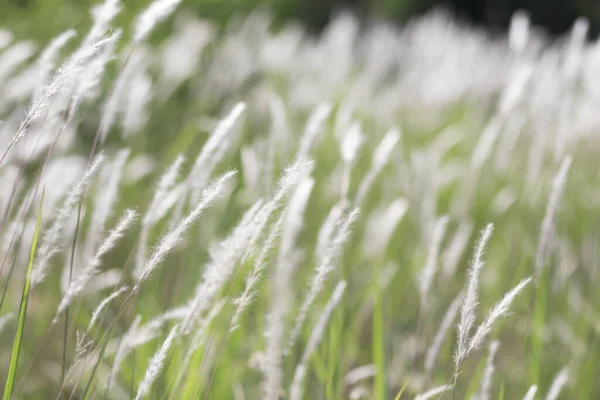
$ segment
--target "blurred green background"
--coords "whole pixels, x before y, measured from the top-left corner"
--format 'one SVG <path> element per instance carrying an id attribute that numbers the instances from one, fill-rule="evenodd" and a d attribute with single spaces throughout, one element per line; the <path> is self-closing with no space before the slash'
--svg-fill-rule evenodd
<path id="1" fill-rule="evenodd" d="M 183 8 L 202 17 L 223 25 L 234 16 L 242 16 L 258 8 L 268 10 L 277 25 L 291 19 L 299 20 L 315 32 L 321 29 L 338 10 L 351 9 L 362 18 L 383 18 L 401 23 L 434 7 L 441 7 L 454 13 L 461 19 L 496 30 L 506 28 L 514 11 L 520 9 L 528 11 L 534 23 L 544 27 L 551 33 L 558 34 L 567 31 L 577 17 L 584 16 L 591 22 L 591 35 L 596 35 L 600 26 L 600 1 L 596 0 L 183 0 Z M 0 25 L 13 31 L 17 37 L 32 39 L 43 42 L 66 29 L 74 28 L 82 32 L 90 21 L 89 10 L 92 5 L 100 2 L 100 0 L 0 0 Z M 152 0 L 123 0 L 125 7 L 119 18 L 119 26 L 125 26 L 127 21 Z"/>

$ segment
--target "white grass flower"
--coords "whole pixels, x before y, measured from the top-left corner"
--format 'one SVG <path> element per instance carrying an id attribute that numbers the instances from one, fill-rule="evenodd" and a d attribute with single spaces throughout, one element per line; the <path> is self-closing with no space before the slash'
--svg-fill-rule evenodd
<path id="1" fill-rule="evenodd" d="M 2 331 L 7 324 L 14 316 L 15 315 L 11 312 L 10 312 L 0 316 L 0 332 L 2 332 Z"/>
<path id="2" fill-rule="evenodd" d="M 309 173 L 312 163 L 299 160 L 291 166 L 287 168 L 272 199 L 260 209 L 256 208 L 242 220 L 239 227 L 235 229 L 231 237 L 219 247 L 220 251 L 213 253 L 211 263 L 206 269 L 202 282 L 196 289 L 196 294 L 190 305 L 191 312 L 189 318 L 184 324 L 183 334 L 188 333 L 193 321 L 198 318 L 199 314 L 208 307 L 224 282 L 229 278 L 238 260 L 245 262 L 250 256 L 256 244 L 274 212 L 280 207 L 282 201 L 299 181 Z M 234 301 L 236 308 L 231 324 L 231 330 L 235 330 L 238 326 L 242 315 L 251 302 L 255 294 L 254 288 L 260 277 L 269 253 L 279 235 L 281 217 L 276 229 L 272 231 L 259 253 L 252 270 L 246 281 L 243 293 Z"/>
<path id="3" fill-rule="evenodd" d="M 88 34 L 85 38 L 82 45 L 84 47 L 98 40 L 108 29 L 113 19 L 114 19 L 121 9 L 120 0 L 105 0 L 104 3 L 93 8 L 92 12 L 93 16 L 93 24 Z"/>
<path id="4" fill-rule="evenodd" d="M 419 289 L 421 300 L 421 309 L 426 310 L 429 305 L 428 303 L 429 299 L 428 298 L 434 279 L 437 270 L 438 258 L 442 240 L 443 240 L 449 218 L 446 215 L 438 219 L 434 227 L 430 245 L 426 261 L 420 276 L 419 285 Z"/>
<path id="5" fill-rule="evenodd" d="M 457 329 L 458 336 L 457 341 L 457 348 L 454 356 L 455 364 L 457 371 L 468 354 L 469 340 L 469 334 L 476 321 L 476 310 L 478 303 L 478 285 L 480 272 L 483 266 L 483 256 L 485 248 L 491 236 L 493 228 L 493 224 L 488 224 L 479 241 L 469 273 L 467 289 L 461 309 L 460 320 Z"/>
<path id="6" fill-rule="evenodd" d="M 86 242 L 88 254 L 92 253 L 100 238 L 105 229 L 106 223 L 111 216 L 115 204 L 118 198 L 119 187 L 121 180 L 124 167 L 130 153 L 130 149 L 124 149 L 119 152 L 109 168 L 105 168 L 100 175 L 100 185 L 99 192 L 94 199 L 94 210 L 92 214 L 92 218 L 86 239 Z"/>
<path id="7" fill-rule="evenodd" d="M 368 257 L 375 258 L 386 251 L 394 233 L 406 214 L 408 207 L 408 202 L 403 198 L 397 198 L 385 208 L 381 210 L 375 210 L 368 218 L 366 228 L 364 231 L 363 248 L 365 253 Z"/>
<path id="8" fill-rule="evenodd" d="M 189 173 L 188 180 L 192 190 L 192 196 L 196 197 L 199 190 L 203 188 L 215 168 L 224 155 L 226 148 L 231 144 L 233 128 L 246 108 L 245 103 L 238 103 L 225 118 L 220 121 L 213 133 L 204 145 Z"/>
<path id="9" fill-rule="evenodd" d="M 227 184 L 235 174 L 235 171 L 230 171 L 216 180 L 204 190 L 200 199 L 192 211 L 161 239 L 148 260 L 143 267 L 136 278 L 137 280 L 133 290 L 137 290 L 140 286 L 154 271 L 164 259 L 169 252 L 183 239 L 183 236 L 192 223 L 199 218 L 203 211 L 211 205 L 223 192 Z"/>
<path id="10" fill-rule="evenodd" d="M 102 300 L 93 312 L 89 323 L 86 332 L 89 333 L 95 324 L 98 320 L 102 312 L 110 302 L 123 293 L 128 290 L 128 286 L 122 286 L 108 295 L 107 297 Z"/>
<path id="11" fill-rule="evenodd" d="M 98 269 L 102 263 L 102 259 L 111 249 L 115 247 L 118 241 L 122 238 L 126 231 L 137 216 L 136 212 L 132 210 L 126 210 L 114 229 L 110 231 L 108 235 L 100 245 L 93 257 L 79 274 L 75 280 L 71 281 L 58 307 L 56 315 L 52 323 L 56 323 L 60 314 L 70 305 L 72 299 L 78 295 L 85 287 L 89 283 L 90 279 L 98 273 Z"/>
<path id="12" fill-rule="evenodd" d="M 283 217 L 280 221 L 284 221 L 282 237 L 278 254 L 277 261 L 271 284 L 271 302 L 270 311 L 267 317 L 266 330 L 267 344 L 263 363 L 264 369 L 263 390 L 266 398 L 277 399 L 282 388 L 282 382 L 283 378 L 281 364 L 282 354 L 284 345 L 285 323 L 285 317 L 289 308 L 290 299 L 293 289 L 290 284 L 297 265 L 299 256 L 294 246 L 298 234 L 303 224 L 302 218 L 311 191 L 314 185 L 314 179 L 307 178 L 299 184 L 290 201 L 288 209 L 284 213 Z M 278 229 L 277 225 L 274 230 Z"/>
<path id="13" fill-rule="evenodd" d="M 350 182 L 350 178 L 351 170 L 354 164 L 365 139 L 360 124 L 356 122 L 351 125 L 346 134 L 342 139 L 340 149 L 343 162 L 343 172 L 341 188 L 341 195 L 343 199 L 347 199 Z"/>
<path id="14" fill-rule="evenodd" d="M 360 183 L 358 191 L 356 195 L 355 204 L 361 204 L 365 198 L 375 180 L 382 170 L 388 163 L 394 149 L 400 140 L 400 132 L 396 129 L 392 129 L 383 138 L 375 150 L 372 158 L 371 167 Z"/>
<path id="15" fill-rule="evenodd" d="M 207 338 L 207 333 L 211 323 L 219 316 L 225 303 L 225 300 L 216 301 L 212 308 L 201 321 L 196 329 L 193 337 L 191 341 L 190 347 L 184 359 L 181 363 L 174 387 L 178 387 L 188 370 L 187 368 L 192 358 L 198 349 L 203 346 Z"/>
<path id="16" fill-rule="evenodd" d="M 259 229 L 262 233 L 261 219 L 265 206 L 262 201 L 257 201 L 244 215 L 241 220 L 228 237 L 210 250 L 211 260 L 205 268 L 201 281 L 196 287 L 194 296 L 188 303 L 188 311 L 182 327 L 182 333 L 187 336 L 193 327 L 194 323 L 204 310 L 208 308 L 222 286 L 231 275 L 239 261 L 244 262 L 244 255 L 253 245 L 253 238 Z M 235 300 L 236 310 L 231 322 L 232 330 L 237 326 L 237 320 L 243 311 L 239 308 L 243 305 Z"/>
<path id="17" fill-rule="evenodd" d="M 147 38 L 147 37 L 156 24 L 169 17 L 175 10 L 181 1 L 182 0 L 156 0 L 148 6 L 138 17 L 135 28 L 134 39 L 134 44 L 138 44 Z"/>
<path id="18" fill-rule="evenodd" d="M 322 258 L 318 263 L 315 269 L 308 292 L 305 296 L 296 319 L 294 327 L 290 335 L 287 347 L 283 354 L 288 354 L 300 333 L 308 312 L 310 308 L 323 288 L 327 277 L 334 268 L 337 261 L 341 254 L 343 246 L 348 239 L 350 234 L 350 229 L 355 220 L 358 218 L 359 212 L 358 208 L 355 208 L 336 222 L 337 229 L 335 235 L 328 247 L 325 251 Z"/>
<path id="19" fill-rule="evenodd" d="M 460 224 L 452 237 L 443 254 L 442 271 L 443 276 L 447 279 L 452 277 L 455 275 L 457 267 L 464 252 L 467 247 L 474 228 L 473 223 L 467 220 L 460 221 Z"/>
<path id="20" fill-rule="evenodd" d="M 563 191 L 566 183 L 567 177 L 572 161 L 572 157 L 568 154 L 564 159 L 557 174 L 554 179 L 552 184 L 552 188 L 548 202 L 545 215 L 541 227 L 541 231 L 540 238 L 536 255 L 535 270 L 536 283 L 538 284 L 554 234 L 555 228 L 555 221 Z"/>
<path id="21" fill-rule="evenodd" d="M 128 344 L 131 349 L 141 346 L 160 336 L 162 333 L 162 327 L 170 321 L 176 321 L 178 322 L 184 319 L 188 312 L 188 308 L 184 306 L 185 307 L 177 307 L 166 311 L 152 319 L 140 327 L 136 327 L 135 331 L 130 336 L 128 340 Z"/>
<path id="22" fill-rule="evenodd" d="M 373 364 L 368 364 L 353 368 L 347 373 L 344 378 L 344 383 L 351 386 L 356 384 L 363 380 L 368 379 L 374 377 L 377 373 L 377 367 Z"/>
<path id="23" fill-rule="evenodd" d="M 1 53 L 0 54 L 0 79 L 3 81 L 7 80 L 13 73 L 35 53 L 35 48 L 32 42 L 20 42 L 13 45 Z"/>
<path id="24" fill-rule="evenodd" d="M 320 104 L 310 115 L 301 139 L 298 151 L 298 157 L 307 158 L 317 137 L 322 130 L 325 123 L 330 114 L 332 108 L 330 104 Z"/>
<path id="25" fill-rule="evenodd" d="M 329 301 L 325 307 L 312 331 L 304 352 L 300 361 L 296 367 L 293 380 L 290 389 L 290 400 L 299 400 L 303 398 L 303 387 L 304 379 L 306 375 L 308 362 L 311 355 L 317 348 L 323 336 L 326 327 L 331 315 L 339 303 L 347 285 L 346 281 L 342 281 L 337 284 Z"/>
<path id="26" fill-rule="evenodd" d="M 447 387 L 446 385 L 442 386 L 439 386 L 435 388 L 428 390 L 428 391 L 418 395 L 413 399 L 416 400 L 427 400 L 439 395 L 443 393 L 447 390 L 453 387 L 451 386 Z"/>
<path id="27" fill-rule="evenodd" d="M 169 334 L 159 349 L 154 355 L 149 362 L 149 364 L 146 370 L 143 378 L 138 387 L 138 391 L 136 395 L 136 400 L 140 400 L 146 396 L 150 390 L 154 382 L 162 370 L 170 348 L 174 339 L 179 335 L 179 326 L 175 325 L 171 330 Z"/>
<path id="28" fill-rule="evenodd" d="M 317 259 L 323 259 L 327 248 L 329 248 L 330 243 L 336 230 L 338 222 L 349 204 L 343 200 L 334 205 L 330 210 L 318 233 L 317 242 L 315 250 L 315 255 Z"/>
<path id="29" fill-rule="evenodd" d="M 536 385 L 532 385 L 526 393 L 524 397 L 523 396 L 523 400 L 533 400 L 535 399 L 535 395 L 537 391 L 537 387 Z"/>
<path id="30" fill-rule="evenodd" d="M 115 32 L 109 35 L 104 36 L 88 46 L 79 49 L 61 65 L 40 96 L 31 103 L 21 124 L 12 139 L 6 151 L 0 160 L 0 163 L 15 143 L 25 135 L 30 124 L 42 116 L 54 97 L 61 92 L 69 90 L 90 61 L 110 43 L 116 41 L 120 36 L 120 32 Z"/>
<path id="31" fill-rule="evenodd" d="M 303 225 L 304 213 L 315 182 L 313 178 L 308 177 L 299 183 L 296 189 L 290 198 L 289 204 L 285 219 L 277 262 L 278 268 L 282 272 L 278 276 L 282 278 L 285 276 L 290 276 L 293 272 L 297 263 L 298 254 L 295 250 L 294 246 Z"/>
<path id="32" fill-rule="evenodd" d="M 511 21 L 509 30 L 508 39 L 509 45 L 512 50 L 518 53 L 522 53 L 525 48 L 529 39 L 529 28 L 530 24 L 529 17 L 527 13 L 523 11 L 518 11 L 513 14 Z"/>
<path id="33" fill-rule="evenodd" d="M 146 249 L 151 226 L 158 221 L 161 215 L 158 211 L 161 203 L 163 203 L 169 192 L 176 184 L 181 167 L 185 161 L 185 157 L 179 154 L 175 160 L 161 177 L 156 188 L 152 199 L 142 220 L 139 242 L 137 246 L 136 261 L 136 275 L 141 277 L 141 270 L 146 260 Z"/>
<path id="34" fill-rule="evenodd" d="M 62 49 L 76 34 L 75 30 L 70 29 L 57 36 L 48 44 L 40 55 L 37 61 L 38 74 L 39 78 L 39 85 L 36 89 L 33 95 L 33 98 L 39 98 L 42 94 L 44 87 L 47 83 L 47 79 L 55 65 L 56 58 L 59 56 Z"/>
<path id="35" fill-rule="evenodd" d="M 484 343 L 487 337 L 491 331 L 494 324 L 498 319 L 508 314 L 510 305 L 514 299 L 527 285 L 531 280 L 531 278 L 527 278 L 523 280 L 514 288 L 506 294 L 501 301 L 496 304 L 489 312 L 486 318 L 473 335 L 468 346 L 467 355 L 480 348 Z"/>
<path id="36" fill-rule="evenodd" d="M 116 40 L 108 43 L 100 53 L 92 59 L 80 76 L 74 90 L 69 111 L 70 115 L 74 115 L 76 111 L 83 101 L 96 99 L 101 93 L 101 83 L 106 68 L 109 62 L 113 60 L 116 44 Z"/>
<path id="37" fill-rule="evenodd" d="M 233 302 L 237 307 L 231 322 L 231 331 L 235 330 L 239 325 L 242 316 L 244 312 L 250 305 L 256 296 L 257 292 L 256 287 L 262 275 L 264 269 L 268 263 L 268 257 L 271 251 L 277 245 L 277 240 L 281 234 L 284 218 L 283 214 L 273 226 L 268 236 L 262 245 L 261 249 L 256 259 L 253 263 L 253 267 L 246 279 L 244 290 Z"/>
<path id="38" fill-rule="evenodd" d="M 554 379 L 550 388 L 546 396 L 545 400 L 558 400 L 560 394 L 569 380 L 569 370 L 565 367 L 558 373 Z"/>
<path id="39" fill-rule="evenodd" d="M 34 266 L 32 271 L 31 282 L 33 288 L 43 281 L 47 274 L 47 271 L 51 257 L 59 251 L 62 245 L 61 241 L 63 230 L 68 219 L 72 214 L 76 205 L 83 194 L 85 187 L 97 172 L 105 159 L 104 155 L 101 153 L 96 156 L 85 174 L 69 192 L 49 230 L 44 235 L 38 253 L 37 258 L 38 262 Z"/>

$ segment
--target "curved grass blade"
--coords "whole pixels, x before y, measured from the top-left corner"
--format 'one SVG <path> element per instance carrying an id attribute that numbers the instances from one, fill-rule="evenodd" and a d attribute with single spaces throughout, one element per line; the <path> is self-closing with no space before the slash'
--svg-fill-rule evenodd
<path id="1" fill-rule="evenodd" d="M 18 317 L 17 327 L 15 335 L 9 369 L 7 379 L 3 396 L 3 400 L 7 400 L 11 399 L 16 375 L 16 373 L 24 328 L 25 317 L 27 309 L 31 280 L 31 275 L 36 248 L 37 244 L 40 225 L 45 191 L 45 186 L 43 189 L 32 243 L 30 253 L 29 263 L 26 276 Z"/>
<path id="2" fill-rule="evenodd" d="M 402 386 L 399 391 L 394 400 L 400 400 L 400 399 L 405 391 L 407 389 L 410 378 L 410 374 L 405 380 L 404 384 Z"/>

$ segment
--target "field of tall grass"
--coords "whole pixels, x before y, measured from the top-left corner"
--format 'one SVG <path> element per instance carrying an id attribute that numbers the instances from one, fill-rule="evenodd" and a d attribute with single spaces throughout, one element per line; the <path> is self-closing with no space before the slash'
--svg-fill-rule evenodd
<path id="1" fill-rule="evenodd" d="M 43 48 L 0 30 L 0 371 L 4 399 L 477 399 L 593 399 L 599 396 L 600 283 L 600 174 L 600 44 L 586 41 L 588 22 L 579 19 L 566 37 L 551 40 L 517 12 L 505 37 L 458 25 L 443 13 L 433 13 L 402 27 L 378 23 L 360 24 L 350 15 L 340 14 L 321 36 L 312 36 L 293 23 L 272 32 L 268 16 L 256 13 L 221 30 L 178 9 L 178 0 L 156 0 L 123 31 L 112 22 L 126 2 L 107 0 L 93 9 L 93 25 L 84 36 L 67 30 Z M 154 34 L 167 19 L 174 28 L 168 36 Z"/>

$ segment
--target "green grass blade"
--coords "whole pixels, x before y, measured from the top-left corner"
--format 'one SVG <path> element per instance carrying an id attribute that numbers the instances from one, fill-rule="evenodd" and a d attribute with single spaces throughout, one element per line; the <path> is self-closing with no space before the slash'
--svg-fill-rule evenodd
<path id="1" fill-rule="evenodd" d="M 25 317 L 28 303 L 31 280 L 31 275 L 38 237 L 41 219 L 45 191 L 45 187 L 42 192 L 33 239 L 31 247 L 29 261 L 19 312 L 15 336 L 7 379 L 3 396 L 3 400 L 7 400 L 11 399 L 15 381 L 16 373 L 24 328 Z"/>
<path id="2" fill-rule="evenodd" d="M 404 384 L 402 386 L 399 391 L 394 400 L 400 400 L 403 394 L 406 390 L 407 389 L 410 378 L 410 374 L 405 380 Z"/>
<path id="3" fill-rule="evenodd" d="M 385 400 L 387 396 L 386 393 L 387 390 L 385 374 L 386 373 L 385 364 L 384 326 L 383 305 L 382 294 L 380 290 L 379 290 L 374 300 L 372 323 L 372 342 L 373 359 L 377 372 L 375 378 L 375 388 L 374 400 Z"/>

